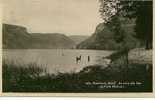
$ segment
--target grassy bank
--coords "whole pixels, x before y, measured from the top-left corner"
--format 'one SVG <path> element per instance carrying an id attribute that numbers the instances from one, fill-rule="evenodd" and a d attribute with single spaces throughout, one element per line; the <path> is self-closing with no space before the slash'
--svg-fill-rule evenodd
<path id="1" fill-rule="evenodd" d="M 138 92 L 136 91 L 144 92 L 148 92 L 152 91 L 152 64 L 146 71 L 146 65 L 134 64 L 130 64 L 127 69 L 125 66 L 116 65 L 112 65 L 112 64 L 108 67 L 102 70 L 102 66 L 97 65 L 85 67 L 84 69 L 77 73 L 59 73 L 56 75 L 47 73 L 46 70 L 35 64 L 21 65 L 16 65 L 13 63 L 8 64 L 4 62 L 3 63 L 3 92 L 116 92 L 114 91 L 123 92 L 121 91 L 128 92 Z M 121 85 L 119 84 L 122 83 Z"/>

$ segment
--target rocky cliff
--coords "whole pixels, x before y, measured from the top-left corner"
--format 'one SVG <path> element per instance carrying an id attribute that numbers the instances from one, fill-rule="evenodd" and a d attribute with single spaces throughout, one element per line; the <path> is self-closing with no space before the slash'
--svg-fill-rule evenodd
<path id="1" fill-rule="evenodd" d="M 63 34 L 55 33 L 28 33 L 26 28 L 21 26 L 7 24 L 3 24 L 3 48 L 6 49 L 58 49 L 62 48 L 65 49 L 69 48 L 73 48 L 75 45 L 74 41 L 72 40 L 68 37 Z"/>
<path id="2" fill-rule="evenodd" d="M 101 24 L 98 24 L 94 33 L 94 34 L 84 41 L 77 45 L 77 48 L 80 49 L 93 49 L 108 50 L 117 50 L 122 44 L 115 41 L 115 37 L 114 33 L 115 34 L 110 28 L 110 27 L 103 23 L 99 23 Z M 127 37 L 126 39 L 128 42 L 129 40 L 128 45 L 133 45 L 131 44 L 137 42 L 137 38 L 136 40 L 134 36 L 135 35 L 134 28 L 134 21 L 127 20 L 127 21 L 122 22 L 122 27 L 123 27 L 125 36 Z"/>

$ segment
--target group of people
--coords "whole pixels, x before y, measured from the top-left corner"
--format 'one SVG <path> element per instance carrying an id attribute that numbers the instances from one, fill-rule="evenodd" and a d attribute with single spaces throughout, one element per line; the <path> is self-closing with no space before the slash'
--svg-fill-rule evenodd
<path id="1" fill-rule="evenodd" d="M 80 56 L 76 56 L 76 63 L 80 62 L 81 60 L 81 54 Z M 87 56 L 87 59 L 89 63 L 90 61 L 90 56 Z"/>

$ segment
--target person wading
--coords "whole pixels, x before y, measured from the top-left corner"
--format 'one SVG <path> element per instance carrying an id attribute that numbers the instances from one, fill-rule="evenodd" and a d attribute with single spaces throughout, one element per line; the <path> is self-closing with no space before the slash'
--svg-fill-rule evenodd
<path id="1" fill-rule="evenodd" d="M 88 56 L 88 63 L 90 60 L 90 56 Z"/>
<path id="2" fill-rule="evenodd" d="M 81 55 L 78 57 L 76 57 L 76 62 L 77 64 L 80 60 L 81 62 Z"/>

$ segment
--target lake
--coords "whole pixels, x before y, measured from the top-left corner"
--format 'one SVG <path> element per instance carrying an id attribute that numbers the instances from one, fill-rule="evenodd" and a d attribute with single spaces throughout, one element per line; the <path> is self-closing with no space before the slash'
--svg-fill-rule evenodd
<path id="1" fill-rule="evenodd" d="M 90 65 L 94 65 L 98 64 L 99 65 L 103 65 L 104 63 L 103 59 L 101 58 L 109 55 L 113 52 L 112 51 L 96 50 L 85 50 L 67 49 L 6 49 L 4 50 L 3 51 L 3 60 L 4 58 L 6 62 L 9 63 L 13 61 L 14 62 L 17 64 L 24 64 L 35 63 L 40 66 L 46 68 L 49 73 L 53 73 L 62 72 L 62 73 L 69 72 L 78 72 L 85 67 Z M 79 57 L 81 54 L 81 61 L 77 62 L 76 61 L 76 57 Z M 90 57 L 90 61 L 88 61 L 88 56 Z"/>

